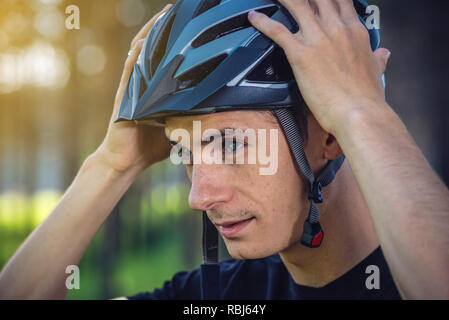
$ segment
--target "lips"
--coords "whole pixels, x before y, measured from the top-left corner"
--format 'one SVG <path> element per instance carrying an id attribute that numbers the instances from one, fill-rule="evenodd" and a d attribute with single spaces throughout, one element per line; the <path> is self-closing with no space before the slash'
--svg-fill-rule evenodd
<path id="1" fill-rule="evenodd" d="M 250 224 L 254 217 L 251 218 L 234 222 L 227 222 L 219 224 L 216 225 L 220 227 L 219 228 L 221 233 L 224 237 L 231 237 L 236 235 L 242 230 L 249 224 Z"/>

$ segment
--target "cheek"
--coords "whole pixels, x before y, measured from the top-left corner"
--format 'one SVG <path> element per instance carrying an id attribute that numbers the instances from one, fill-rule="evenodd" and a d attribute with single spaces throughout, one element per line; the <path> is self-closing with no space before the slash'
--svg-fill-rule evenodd
<path id="1" fill-rule="evenodd" d="M 257 231 L 258 236 L 262 242 L 270 242 L 272 247 L 276 247 L 276 250 L 281 250 L 289 245 L 294 241 L 298 241 L 302 231 L 302 224 L 308 211 L 305 190 L 305 180 L 298 173 L 292 159 L 287 145 L 281 143 L 279 150 L 279 167 L 278 172 L 274 175 L 269 177 L 265 177 L 266 181 L 260 181 L 264 187 L 263 196 L 260 197 L 263 207 L 259 227 Z"/>
<path id="2" fill-rule="evenodd" d="M 267 256 L 280 252 L 299 240 L 302 232 L 302 226 L 308 210 L 305 189 L 305 178 L 297 172 L 286 141 L 280 140 L 279 145 L 278 170 L 275 175 L 265 176 L 259 174 L 260 165 L 247 165 L 232 168 L 233 181 L 239 196 L 234 199 L 236 207 L 245 207 L 251 203 L 249 207 L 257 212 L 256 219 L 251 232 L 248 236 L 237 241 L 225 241 L 230 254 L 235 257 L 256 258 Z"/>
<path id="3" fill-rule="evenodd" d="M 291 178 L 291 176 L 281 180 L 281 184 L 277 190 L 273 191 L 270 197 L 266 197 L 267 201 L 264 207 L 263 215 L 261 218 L 261 234 L 268 239 L 274 242 L 282 242 L 285 246 L 292 237 L 296 237 L 299 232 L 300 221 L 304 219 L 304 206 L 301 195 L 300 180 Z"/>

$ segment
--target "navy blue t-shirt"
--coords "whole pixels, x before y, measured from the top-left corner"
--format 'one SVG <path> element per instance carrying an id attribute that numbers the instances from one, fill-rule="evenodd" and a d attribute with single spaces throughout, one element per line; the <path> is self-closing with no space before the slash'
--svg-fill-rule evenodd
<path id="1" fill-rule="evenodd" d="M 296 284 L 286 268 L 278 254 L 263 259 L 245 260 L 230 259 L 220 263 L 220 293 L 222 299 L 241 300 L 249 300 L 253 299 L 268 300 L 343 299 L 401 299 L 383 255 L 380 246 L 365 259 L 342 276 L 321 288 L 314 288 Z M 127 298 L 131 299 L 147 299 L 164 300 L 171 299 L 194 300 L 201 299 L 201 271 L 199 268 L 189 272 L 178 272 L 171 281 L 166 281 L 163 287 L 152 292 L 143 292 Z M 367 289 L 366 282 L 368 277 L 373 274 L 370 270 L 367 274 L 367 267 L 371 265 L 377 266 L 379 270 L 379 289 Z"/>

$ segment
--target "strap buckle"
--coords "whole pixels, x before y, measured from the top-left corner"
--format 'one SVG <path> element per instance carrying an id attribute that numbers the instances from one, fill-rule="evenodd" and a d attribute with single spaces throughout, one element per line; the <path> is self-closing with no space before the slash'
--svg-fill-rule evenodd
<path id="1" fill-rule="evenodd" d="M 320 246 L 322 242 L 324 235 L 324 233 L 319 222 L 313 223 L 311 223 L 308 219 L 305 221 L 303 233 L 301 239 L 301 243 L 305 246 L 311 248 L 316 248 Z"/>
<path id="2" fill-rule="evenodd" d="M 309 200 L 313 200 L 316 203 L 321 203 L 323 202 L 322 193 L 322 186 L 321 182 L 317 181 L 315 181 L 311 186 L 308 193 L 308 198 Z"/>

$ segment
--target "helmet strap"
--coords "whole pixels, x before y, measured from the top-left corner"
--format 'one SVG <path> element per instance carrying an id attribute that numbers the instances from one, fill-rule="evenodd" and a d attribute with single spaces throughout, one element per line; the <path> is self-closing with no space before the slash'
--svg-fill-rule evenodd
<path id="1" fill-rule="evenodd" d="M 220 292 L 219 279 L 218 242 L 218 231 L 208 217 L 206 212 L 203 210 L 203 236 L 202 240 L 203 248 L 203 263 L 201 266 L 201 300 L 218 300 Z"/>
<path id="2" fill-rule="evenodd" d="M 316 248 L 320 246 L 324 237 L 324 233 L 319 222 L 319 211 L 316 203 L 323 203 L 322 192 L 322 187 L 326 186 L 333 181 L 337 172 L 345 160 L 345 156 L 343 155 L 336 159 L 329 162 L 320 174 L 316 180 L 314 176 L 305 154 L 303 146 L 303 140 L 296 120 L 291 110 L 283 108 L 274 111 L 284 131 L 294 157 L 299 168 L 309 181 L 308 199 L 310 200 L 310 207 L 307 219 L 304 224 L 301 240 L 302 244 L 310 248 Z"/>

